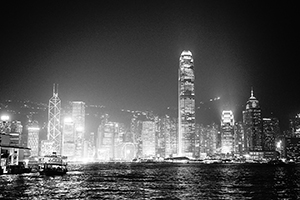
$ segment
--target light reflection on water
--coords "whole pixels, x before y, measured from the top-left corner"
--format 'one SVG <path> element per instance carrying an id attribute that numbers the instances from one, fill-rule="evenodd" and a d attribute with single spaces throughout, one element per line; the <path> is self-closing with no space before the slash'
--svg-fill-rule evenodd
<path id="1" fill-rule="evenodd" d="M 300 199 L 300 166 L 273 166 L 254 164 L 213 164 L 209 165 L 203 164 L 90 164 L 78 166 L 63 176 L 47 177 L 37 174 L 5 175 L 0 176 L 0 199 L 105 199 Z"/>

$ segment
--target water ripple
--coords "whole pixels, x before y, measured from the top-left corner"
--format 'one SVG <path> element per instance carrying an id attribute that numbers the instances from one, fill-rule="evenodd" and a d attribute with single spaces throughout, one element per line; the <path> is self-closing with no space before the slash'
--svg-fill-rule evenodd
<path id="1" fill-rule="evenodd" d="M 284 167 L 262 165 L 232 164 L 214 164 L 210 165 L 202 164 L 91 164 L 89 165 L 80 165 L 72 166 L 71 171 L 64 176 L 47 177 L 36 174 L 6 175 L 0 176 L 0 199 L 234 199 L 238 200 L 243 199 L 300 199 L 300 166 Z"/>

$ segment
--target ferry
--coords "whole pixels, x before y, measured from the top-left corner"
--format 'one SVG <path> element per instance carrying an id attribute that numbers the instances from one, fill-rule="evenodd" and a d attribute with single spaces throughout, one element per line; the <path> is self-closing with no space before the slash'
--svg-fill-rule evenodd
<path id="1" fill-rule="evenodd" d="M 40 165 L 39 173 L 42 175 L 50 176 L 61 175 L 65 175 L 67 172 L 68 171 L 67 166 L 66 157 L 55 155 L 57 154 L 53 154 L 51 155 L 47 155 L 42 158 L 42 161 Z"/>

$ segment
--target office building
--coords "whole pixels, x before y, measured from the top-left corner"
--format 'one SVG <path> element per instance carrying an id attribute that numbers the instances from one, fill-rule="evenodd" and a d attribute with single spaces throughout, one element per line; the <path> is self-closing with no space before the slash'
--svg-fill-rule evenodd
<path id="1" fill-rule="evenodd" d="M 141 134 L 142 142 L 142 158 L 151 158 L 156 156 L 156 152 L 155 131 L 155 122 L 153 121 L 143 121 L 142 124 L 142 130 Z"/>
<path id="2" fill-rule="evenodd" d="M 221 122 L 221 153 L 226 154 L 232 154 L 234 151 L 234 116 L 232 111 L 230 110 L 225 110 L 227 111 L 222 111 Z"/>
<path id="3" fill-rule="evenodd" d="M 53 91 L 53 95 L 50 99 L 49 101 L 48 114 L 48 134 L 47 134 L 49 142 L 49 143 L 46 144 L 51 144 L 51 141 L 53 144 L 53 151 L 57 153 L 57 154 L 61 154 L 62 141 L 61 124 L 61 101 L 59 97 L 58 98 L 58 94 L 57 85 L 56 87 L 54 83 Z"/>
<path id="4" fill-rule="evenodd" d="M 297 114 L 296 116 L 290 119 L 289 120 L 289 126 L 290 136 L 292 137 L 296 137 L 300 138 L 300 114 Z"/>
<path id="5" fill-rule="evenodd" d="M 246 104 L 246 109 L 243 113 L 243 120 L 245 135 L 245 151 L 249 152 L 254 151 L 262 151 L 263 149 L 263 141 L 262 124 L 261 109 L 259 103 L 259 101 L 255 98 L 253 94 L 253 90 L 251 90 L 251 95 L 249 99 Z"/>
<path id="6" fill-rule="evenodd" d="M 234 153 L 237 157 L 242 156 L 245 152 L 245 145 L 244 138 L 245 136 L 243 123 L 240 121 L 241 122 L 236 122 L 234 128 Z"/>
<path id="7" fill-rule="evenodd" d="M 30 148 L 31 149 L 30 154 L 31 156 L 35 157 L 39 156 L 39 133 L 40 129 L 38 123 L 36 121 L 32 121 L 34 122 L 29 123 L 28 128 L 28 148 Z"/>
<path id="8" fill-rule="evenodd" d="M 73 101 L 72 104 L 72 119 L 74 124 L 75 132 L 75 157 L 80 160 L 83 156 L 83 148 L 85 136 L 85 103 L 81 101 Z"/>
<path id="9" fill-rule="evenodd" d="M 70 117 L 66 117 L 64 120 L 63 124 L 63 128 L 62 132 L 63 134 L 62 147 L 62 154 L 63 156 L 67 156 L 69 160 L 74 160 L 75 154 L 75 129 L 73 119 Z"/>
<path id="10" fill-rule="evenodd" d="M 178 156 L 182 156 L 193 157 L 195 156 L 195 92 L 194 83 L 195 79 L 194 68 L 194 63 L 191 51 L 183 51 L 180 56 L 179 60 L 178 81 L 178 141 Z"/>

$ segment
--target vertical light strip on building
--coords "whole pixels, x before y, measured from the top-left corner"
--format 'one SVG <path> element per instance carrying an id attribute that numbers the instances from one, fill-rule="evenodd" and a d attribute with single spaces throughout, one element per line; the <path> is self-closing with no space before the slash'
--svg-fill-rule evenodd
<path id="1" fill-rule="evenodd" d="M 191 51 L 182 51 L 179 61 L 179 71 L 178 78 L 179 76 L 178 85 L 178 144 L 178 156 L 184 156 L 193 157 L 195 152 L 195 97 L 194 80 L 195 80 L 193 59 Z"/>

